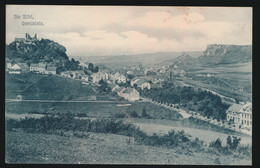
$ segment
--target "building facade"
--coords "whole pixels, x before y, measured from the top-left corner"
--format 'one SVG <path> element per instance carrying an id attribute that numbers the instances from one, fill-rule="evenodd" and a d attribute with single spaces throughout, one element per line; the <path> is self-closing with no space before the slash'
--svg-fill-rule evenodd
<path id="1" fill-rule="evenodd" d="M 227 121 L 232 123 L 241 128 L 252 128 L 252 103 L 250 102 L 247 103 L 243 105 L 241 104 L 233 104 L 227 111 Z"/>
<path id="2" fill-rule="evenodd" d="M 93 82 L 93 83 L 97 83 L 101 80 L 104 79 L 102 80 L 108 79 L 108 73 L 104 72 L 96 72 L 98 73 L 94 73 L 91 75 Z"/>

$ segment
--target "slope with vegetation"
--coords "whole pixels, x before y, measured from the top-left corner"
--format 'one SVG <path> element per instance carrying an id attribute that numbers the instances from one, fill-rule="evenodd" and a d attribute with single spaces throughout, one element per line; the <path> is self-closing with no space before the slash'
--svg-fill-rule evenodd
<path id="1" fill-rule="evenodd" d="M 143 145 L 152 148 L 175 150 L 175 152 L 179 153 L 181 157 L 187 156 L 198 157 L 198 154 L 211 154 L 208 156 L 215 159 L 213 164 L 221 164 L 220 160 L 223 156 L 235 159 L 239 158 L 241 160 L 250 160 L 251 156 L 251 147 L 249 146 L 240 145 L 240 139 L 236 137 L 227 137 L 227 146 L 223 146 L 220 140 L 213 141 L 208 147 L 205 143 L 197 138 L 194 139 L 183 131 L 176 131 L 172 130 L 162 136 L 156 134 L 148 135 L 133 125 L 125 123 L 120 120 L 106 119 L 97 120 L 89 119 L 80 120 L 75 118 L 68 113 L 66 115 L 46 116 L 40 119 L 28 118 L 19 121 L 10 119 L 6 121 L 7 138 L 14 131 L 18 131 L 20 129 L 29 135 L 32 134 L 42 134 L 46 137 L 49 135 L 57 135 L 67 137 L 72 137 L 72 139 L 79 138 L 90 141 L 90 133 L 105 133 L 109 138 L 109 134 L 113 134 L 126 136 L 130 138 L 125 142 L 132 146 L 132 150 L 138 149 L 138 147 Z M 9 139 L 11 142 L 6 146 L 7 150 L 7 157 L 9 161 L 14 162 L 20 162 L 18 161 L 28 162 L 28 158 L 32 157 L 32 153 L 25 151 L 25 146 L 21 146 L 18 148 L 13 148 L 20 143 L 11 143 L 13 140 Z M 49 150 L 48 148 L 41 152 L 37 151 L 40 156 L 51 157 L 43 153 Z M 98 154 L 102 161 L 102 157 L 108 157 L 102 152 Z M 124 142 L 120 142 L 118 145 L 122 146 Z M 62 154 L 57 154 L 56 158 L 58 158 Z M 108 153 L 113 153 L 113 150 L 108 151 Z M 52 157 L 53 160 L 57 162 L 58 160 Z M 124 160 L 126 158 L 121 158 L 120 161 Z M 74 151 L 72 153 L 76 154 L 78 152 Z M 36 142 L 27 142 L 32 144 Z M 97 143 L 95 147 L 100 146 Z M 113 163 L 113 159 L 109 161 Z M 200 164 L 204 162 L 201 160 Z M 237 164 L 235 163 L 229 163 L 230 164 Z M 187 165 L 188 161 L 185 162 Z M 11 146 L 11 144 L 15 145 Z M 105 146 L 105 150 L 107 150 Z M 71 150 L 69 150 L 70 154 Z"/>

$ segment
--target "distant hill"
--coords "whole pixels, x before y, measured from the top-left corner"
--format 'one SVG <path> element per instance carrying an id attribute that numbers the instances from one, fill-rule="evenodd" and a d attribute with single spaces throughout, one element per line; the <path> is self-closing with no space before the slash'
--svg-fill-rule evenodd
<path id="1" fill-rule="evenodd" d="M 208 45 L 206 49 L 201 56 L 197 58 L 197 63 L 202 64 L 226 64 L 230 63 L 247 62 L 252 61 L 252 45 L 227 45 L 215 44 L 211 44 L 213 45 Z"/>
<path id="2" fill-rule="evenodd" d="M 145 65 L 156 64 L 161 62 L 167 60 L 173 59 L 181 55 L 184 52 L 156 52 L 158 53 L 142 54 L 130 55 L 110 56 L 95 56 L 87 57 L 83 58 L 86 59 L 83 61 L 92 62 L 98 64 L 103 64 L 109 66 L 109 65 L 126 66 L 132 66 L 140 64 Z M 201 55 L 202 53 L 202 51 L 192 51 L 186 53 L 193 57 L 197 57 Z"/>
<path id="3" fill-rule="evenodd" d="M 158 65 L 170 65 L 175 63 L 178 64 L 180 63 L 185 64 L 194 64 L 192 63 L 196 60 L 195 58 L 190 56 L 190 55 L 185 52 L 184 51 L 181 55 L 176 58 L 169 60 L 164 61 Z"/>

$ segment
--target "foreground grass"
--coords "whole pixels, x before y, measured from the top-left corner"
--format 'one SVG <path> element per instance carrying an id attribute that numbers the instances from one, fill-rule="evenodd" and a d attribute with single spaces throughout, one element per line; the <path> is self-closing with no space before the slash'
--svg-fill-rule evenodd
<path id="1" fill-rule="evenodd" d="M 148 135 L 132 124 L 125 123 L 120 120 L 103 119 L 99 120 L 89 120 L 91 119 L 82 120 L 76 119 L 67 113 L 67 115 L 53 116 L 46 116 L 40 119 L 28 118 L 18 121 L 10 119 L 6 121 L 7 135 L 15 134 L 13 130 L 21 130 L 30 135 L 37 134 L 42 134 L 42 140 L 48 135 L 56 135 L 68 138 L 78 138 L 87 140 L 91 137 L 89 132 L 107 134 L 116 134 L 124 137 L 128 137 L 125 143 L 129 145 L 134 145 L 133 151 L 138 146 L 156 147 L 167 150 L 173 150 L 179 154 L 190 156 L 207 154 L 212 158 L 218 158 L 218 163 L 214 163 L 219 165 L 219 157 L 223 156 L 240 159 L 250 164 L 251 152 L 251 147 L 247 146 L 240 146 L 231 150 L 227 147 L 209 147 L 197 138 L 194 139 L 183 131 L 176 131 L 172 130 L 163 136 L 159 136 L 155 134 L 151 135 Z M 21 162 L 18 160 L 23 159 L 27 160 L 26 155 L 20 154 L 29 151 L 30 158 L 34 155 L 38 155 L 36 151 L 30 149 L 31 139 L 27 143 L 27 149 L 22 145 L 23 141 L 19 138 L 13 138 L 16 140 L 9 139 L 7 138 L 6 152 L 10 162 Z M 65 152 L 70 152 L 74 153 L 74 150 L 66 150 Z M 29 159 L 27 162 L 34 161 Z M 37 143 L 37 139 L 36 141 L 31 144 Z M 119 143 L 119 150 L 121 148 Z M 68 158 L 69 162 L 72 160 Z M 99 141 L 95 142 L 99 144 Z M 114 162 L 113 158 L 111 162 Z"/>
<path id="2" fill-rule="evenodd" d="M 9 163 L 60 163 L 64 164 L 68 163 L 73 164 L 169 164 L 180 165 L 184 164 L 189 165 L 213 165 L 217 164 L 228 165 L 250 165 L 252 160 L 245 158 L 243 159 L 230 156 L 223 156 L 215 154 L 211 154 L 200 152 L 194 152 L 191 154 L 187 154 L 187 152 L 180 147 L 172 149 L 142 145 L 136 143 L 133 138 L 121 135 L 98 133 L 89 133 L 88 138 L 79 138 L 72 135 L 72 133 L 68 133 L 64 136 L 36 133 L 26 133 L 22 131 L 15 132 L 6 132 L 6 162 Z"/>

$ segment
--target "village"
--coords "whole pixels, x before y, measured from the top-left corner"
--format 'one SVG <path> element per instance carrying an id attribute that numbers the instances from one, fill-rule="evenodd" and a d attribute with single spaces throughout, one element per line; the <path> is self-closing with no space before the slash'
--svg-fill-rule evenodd
<path id="1" fill-rule="evenodd" d="M 114 73 L 109 69 L 101 66 L 98 72 L 92 72 L 89 68 L 92 63 L 80 63 L 79 66 L 81 70 L 67 71 L 61 72 L 59 75 L 57 72 L 57 68 L 54 63 L 38 62 L 40 63 L 32 63 L 29 65 L 26 63 L 17 63 L 7 58 L 6 61 L 6 72 L 11 75 L 18 75 L 24 73 L 32 73 L 50 75 L 55 75 L 61 77 L 68 78 L 72 80 L 76 80 L 81 81 L 83 85 L 88 85 L 101 86 L 102 83 L 106 83 L 111 92 L 115 93 L 120 97 L 130 102 L 145 100 L 149 101 L 160 106 L 162 106 L 171 110 L 178 111 L 184 118 L 193 117 L 210 123 L 219 126 L 235 131 L 243 133 L 250 135 L 252 134 L 252 102 L 241 102 L 238 104 L 234 103 L 230 106 L 226 112 L 226 121 L 219 121 L 205 117 L 196 112 L 192 111 L 185 111 L 185 110 L 176 108 L 178 105 L 163 103 L 165 102 L 157 102 L 151 99 L 140 96 L 140 92 L 144 90 L 144 89 L 149 90 L 152 88 L 162 88 L 162 83 L 166 80 L 173 77 L 173 74 L 176 79 L 181 79 L 185 78 L 185 71 L 181 69 L 180 70 L 176 64 L 173 68 L 173 71 L 168 72 L 167 69 L 170 66 L 163 66 L 159 68 L 143 68 L 139 66 L 133 67 L 130 69 L 124 69 L 124 71 L 114 71 Z M 17 95 L 17 99 L 22 99 L 22 95 Z M 208 78 L 212 75 L 207 74 Z"/>
<path id="2" fill-rule="evenodd" d="M 4 156 L 5 164 L 79 164 L 162 165 L 253 165 L 253 129 L 255 124 L 253 110 L 253 75 L 252 12 L 253 6 L 249 4 L 238 7 L 221 6 L 212 8 L 205 6 L 164 6 L 98 5 L 81 4 L 77 5 L 33 5 L 5 4 L 5 13 L 4 66 L 4 85 L 5 103 L 3 107 L 5 143 Z"/>

